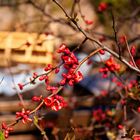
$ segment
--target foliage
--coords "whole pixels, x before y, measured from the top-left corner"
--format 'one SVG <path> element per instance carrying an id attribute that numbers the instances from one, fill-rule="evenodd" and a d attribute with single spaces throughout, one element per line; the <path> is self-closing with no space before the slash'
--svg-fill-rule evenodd
<path id="1" fill-rule="evenodd" d="M 0 131 L 0 140 L 5 140 L 5 138 L 3 132 Z"/>

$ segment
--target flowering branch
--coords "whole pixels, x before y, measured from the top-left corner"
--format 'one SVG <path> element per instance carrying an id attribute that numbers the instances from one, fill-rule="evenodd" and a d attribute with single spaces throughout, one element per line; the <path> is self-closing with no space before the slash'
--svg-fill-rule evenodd
<path id="1" fill-rule="evenodd" d="M 51 0 L 55 3 L 57 3 L 55 4 L 59 6 L 57 7 L 61 7 L 60 8 L 64 13 L 66 16 L 77 28 L 85 37 L 86 38 L 88 38 L 86 39 L 94 42 L 105 50 L 110 53 L 117 58 L 131 69 L 139 73 L 140 73 L 140 70 L 139 69 L 134 67 L 135 66 L 130 65 L 128 61 L 123 58 L 120 59 L 120 55 L 119 55 L 107 47 L 102 44 L 102 43 L 98 41 L 86 34 L 86 32 L 80 28 L 78 24 L 75 20 L 76 19 L 74 19 L 68 15 L 64 8 L 55 0 Z"/>
<path id="2" fill-rule="evenodd" d="M 127 86 L 123 80 L 118 76 L 116 72 L 118 72 L 120 68 L 120 65 L 116 63 L 112 56 L 113 56 L 119 60 L 130 68 L 140 74 L 140 70 L 136 65 L 128 45 L 128 42 L 125 40 L 129 54 L 133 63 L 133 65 L 129 64 L 127 60 L 123 58 L 120 46 L 120 43 L 118 42 L 117 31 L 116 31 L 114 15 L 112 14 L 114 37 L 116 44 L 119 50 L 119 53 L 117 53 L 112 50 L 108 47 L 103 44 L 99 41 L 95 39 L 87 32 L 81 28 L 77 22 L 75 15 L 73 18 L 76 3 L 79 5 L 79 0 L 74 0 L 70 14 L 70 15 L 66 12 L 65 8 L 56 0 L 52 0 L 63 12 L 67 18 L 67 20 L 63 19 L 56 19 L 54 18 L 50 15 L 45 12 L 45 10 L 40 7 L 35 3 L 31 0 L 30 1 L 30 3 L 53 21 L 58 22 L 63 24 L 67 24 L 74 29 L 76 28 L 84 37 L 83 41 L 76 47 L 71 51 L 70 50 L 65 44 L 61 44 L 57 52 L 61 54 L 61 57 L 62 63 L 57 66 L 53 67 L 50 63 L 48 66 L 44 68 L 44 73 L 39 75 L 35 72 L 29 82 L 22 84 L 18 84 L 19 88 L 22 90 L 24 86 L 28 85 L 29 84 L 35 84 L 36 79 L 39 79 L 41 81 L 45 80 L 44 81 L 46 85 L 46 89 L 51 92 L 50 93 L 47 97 L 43 97 L 42 95 L 38 97 L 36 96 L 33 97 L 32 100 L 39 103 L 37 107 L 31 111 L 29 110 L 25 110 L 25 108 L 23 108 L 21 112 L 16 112 L 16 116 L 17 118 L 15 121 L 8 125 L 2 124 L 2 128 L 5 133 L 5 138 L 7 138 L 9 133 L 12 129 L 11 127 L 15 125 L 20 121 L 24 123 L 32 121 L 32 115 L 42 108 L 44 104 L 44 106 L 49 107 L 53 110 L 57 111 L 59 110 L 66 105 L 63 97 L 58 95 L 58 94 L 63 88 L 67 83 L 70 87 L 82 80 L 83 78 L 82 72 L 78 71 L 81 66 L 85 62 L 90 58 L 99 52 L 102 56 L 105 52 L 105 51 L 110 53 L 112 55 L 108 60 L 104 62 L 105 66 L 106 67 L 102 69 L 102 72 L 107 74 L 109 71 L 113 73 L 123 84 L 122 89 L 124 90 L 125 94 L 120 93 L 122 105 L 124 110 L 124 118 L 125 122 L 127 119 L 126 100 L 124 100 L 128 97 L 129 91 L 129 90 Z M 79 62 L 74 53 L 77 50 L 82 47 L 83 44 L 88 41 L 88 40 L 98 45 L 99 46 L 93 50 L 90 54 Z M 58 73 L 59 69 L 62 65 L 63 65 L 67 72 L 63 73 L 62 75 L 63 79 L 59 82 L 57 86 L 50 86 L 49 84 L 48 75 L 53 72 Z M 48 138 L 45 133 L 43 129 L 41 128 L 36 120 L 35 116 L 33 116 L 35 126 L 39 129 L 46 140 L 48 140 Z M 107 7 L 106 3 L 102 3 L 98 9 L 100 12 L 104 11 Z M 31 45 L 28 41 L 26 45 Z M 104 119 L 104 115 L 100 117 Z M 81 16 L 83 16 L 82 15 L 81 11 L 80 10 Z M 80 9 L 81 10 L 80 6 L 79 7 L 79 11 Z M 89 24 L 92 22 L 88 23 Z M 98 115 L 97 118 L 98 120 Z"/>

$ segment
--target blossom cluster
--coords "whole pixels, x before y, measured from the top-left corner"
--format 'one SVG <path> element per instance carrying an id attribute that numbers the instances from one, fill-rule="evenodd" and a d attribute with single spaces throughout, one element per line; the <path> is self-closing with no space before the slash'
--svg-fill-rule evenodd
<path id="1" fill-rule="evenodd" d="M 32 101 L 38 102 L 42 100 L 43 100 L 43 101 L 46 106 L 46 107 L 50 107 L 52 110 L 57 111 L 61 109 L 63 108 L 61 107 L 65 107 L 67 105 L 63 97 L 59 95 L 53 95 L 55 96 L 47 97 L 43 98 L 42 96 L 37 97 L 39 96 L 33 96 Z"/>
<path id="2" fill-rule="evenodd" d="M 107 75 L 109 71 L 112 72 L 118 72 L 120 69 L 120 64 L 117 63 L 112 56 L 105 62 L 105 67 L 101 68 L 100 68 L 99 72 L 103 73 L 103 77 L 107 77 Z"/>
<path id="3" fill-rule="evenodd" d="M 30 121 L 31 122 L 32 120 L 33 119 L 29 118 L 30 112 L 29 110 L 25 110 L 24 107 L 21 112 L 16 112 L 16 118 L 21 118 L 23 124 L 24 122 L 24 124 L 28 121 Z"/>
<path id="4" fill-rule="evenodd" d="M 61 107 L 65 107 L 67 105 L 66 102 L 65 102 L 63 97 L 58 95 L 56 95 L 52 97 L 48 97 L 44 98 L 44 102 L 46 106 L 46 107 L 50 107 L 52 110 L 57 111 L 61 109 L 63 108 Z"/>
<path id="5" fill-rule="evenodd" d="M 7 138 L 8 138 L 10 132 L 13 131 L 13 127 L 11 127 L 7 126 L 5 122 L 3 122 L 1 126 L 2 126 L 2 128 L 4 131 L 4 137 Z"/>
<path id="6" fill-rule="evenodd" d="M 72 86 L 76 83 L 77 83 L 83 79 L 83 76 L 81 72 L 76 70 L 78 69 L 77 68 L 79 64 L 78 60 L 74 54 L 74 53 L 69 50 L 65 44 L 62 44 L 58 50 L 57 52 L 60 53 L 62 53 L 61 58 L 64 63 L 64 67 L 67 71 L 66 73 L 62 73 L 62 76 L 64 78 L 60 81 L 60 85 L 64 85 L 68 83 L 71 87 Z"/>

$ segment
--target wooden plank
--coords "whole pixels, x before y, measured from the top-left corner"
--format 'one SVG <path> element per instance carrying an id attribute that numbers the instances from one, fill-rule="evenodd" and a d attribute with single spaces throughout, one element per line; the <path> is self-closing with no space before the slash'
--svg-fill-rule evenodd
<path id="1" fill-rule="evenodd" d="M 21 122 L 17 122 L 19 123 L 15 125 L 14 128 L 14 133 L 19 132 L 24 132 L 31 131 L 35 130 L 35 126 L 31 124 L 33 123 L 28 123 L 24 124 L 20 121 Z M 15 115 L 1 115 L 0 118 L 0 125 L 3 121 L 4 122 L 7 124 L 13 123 L 16 119 Z"/>
<path id="2" fill-rule="evenodd" d="M 13 112 L 20 111 L 22 108 L 21 104 L 20 106 L 20 101 L 0 101 L 0 112 Z M 25 108 L 30 109 L 30 110 L 35 108 L 36 104 L 35 106 L 35 103 L 33 103 L 29 100 L 24 100 Z"/>
<path id="3" fill-rule="evenodd" d="M 73 124 L 78 125 L 87 126 L 90 119 L 91 113 L 90 111 L 84 110 L 79 111 L 81 110 L 77 111 L 74 111 L 73 114 L 72 118 Z"/>
<path id="4" fill-rule="evenodd" d="M 27 134 L 29 135 L 10 135 L 7 140 L 37 140 L 37 138 L 33 135 Z"/>
<path id="5" fill-rule="evenodd" d="M 53 37 L 54 36 L 48 36 L 48 37 L 42 34 L 39 37 L 37 33 L 33 33 L 15 32 L 0 32 L 0 58 L 2 58 L 2 63 L 0 63 L 0 66 L 8 66 L 8 64 L 7 60 L 10 62 L 20 63 L 39 64 L 44 64 L 53 63 L 53 57 L 52 53 L 54 52 L 54 48 L 57 41 L 58 43 L 58 39 Z M 24 45 L 27 41 L 31 43 L 32 44 L 28 47 L 25 45 Z M 42 45 L 40 46 L 36 44 L 39 42 L 40 42 L 43 41 Z"/>

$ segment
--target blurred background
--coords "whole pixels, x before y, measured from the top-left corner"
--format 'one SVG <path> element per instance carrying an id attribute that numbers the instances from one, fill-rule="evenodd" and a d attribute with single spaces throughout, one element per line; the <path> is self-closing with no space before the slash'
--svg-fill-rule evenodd
<path id="1" fill-rule="evenodd" d="M 74 28 L 67 19 L 61 9 L 51 0 L 1 0 L 0 3 L 0 84 L 0 123 L 4 121 L 9 123 L 15 120 L 15 112 L 20 111 L 22 108 L 19 98 L 23 98 L 26 109 L 34 109 L 37 104 L 33 103 L 31 100 L 32 96 L 41 96 L 45 97 L 50 94 L 46 90 L 44 82 L 37 80 L 35 84 L 29 84 L 21 91 L 18 87 L 18 83 L 25 83 L 30 81 L 34 72 L 40 74 L 44 72 L 43 68 L 49 64 L 55 66 L 60 64 L 60 56 L 55 52 L 62 43 L 66 43 L 71 51 L 83 41 L 83 35 Z M 139 107 L 139 88 L 137 91 L 135 86 L 134 81 L 139 80 L 139 76 L 134 72 L 128 69 L 127 67 L 120 63 L 121 67 L 121 71 L 118 76 L 111 73 L 109 73 L 106 79 L 99 72 L 100 68 L 104 66 L 103 62 L 110 58 L 110 54 L 106 51 L 104 55 L 96 55 L 91 58 L 80 67 L 80 71 L 84 74 L 84 79 L 79 83 L 72 87 L 68 86 L 64 87 L 60 94 L 64 97 L 67 102 L 67 107 L 57 112 L 54 112 L 44 106 L 38 113 L 40 126 L 44 128 L 50 140 L 61 140 L 66 139 L 75 140 L 122 140 L 121 136 L 124 135 L 123 125 L 125 125 L 129 128 L 128 133 L 132 132 L 134 127 L 139 135 L 140 131 L 139 122 L 140 120 L 139 113 L 134 111 Z M 59 0 L 58 2 L 62 4 L 68 14 L 77 18 L 77 22 L 81 28 L 108 47 L 116 52 L 118 51 L 115 43 L 115 39 L 112 24 L 113 22 L 112 13 L 114 17 L 118 38 L 120 39 L 126 36 L 129 46 L 135 45 L 136 49 L 136 54 L 134 58 L 137 63 L 137 66 L 140 67 L 140 23 L 140 0 L 84 0 Z M 12 132 L 8 140 L 13 140 L 17 139 L 22 140 L 39 140 L 43 138 L 40 133 L 33 124 L 24 124 L 20 123 L 15 126 L 15 131 Z M 131 82 L 129 93 L 133 96 L 129 96 L 127 100 L 127 108 L 128 120 L 124 123 L 120 92 L 124 95 L 125 91 L 119 83 L 123 81 L 120 80 L 121 78 L 128 87 Z M 97 48 L 96 44 L 87 41 L 75 54 L 80 61 L 87 56 L 92 51 Z M 52 73 L 50 77 L 50 85 L 57 85 L 62 78 L 61 74 L 66 70 L 62 67 L 59 73 L 57 74 Z M 125 45 L 122 45 L 123 56 L 127 58 L 129 56 Z M 100 11 L 101 4 L 107 4 L 108 9 L 103 12 Z M 134 108 L 133 112 L 130 108 Z M 116 83 L 111 81 L 116 80 Z"/>

